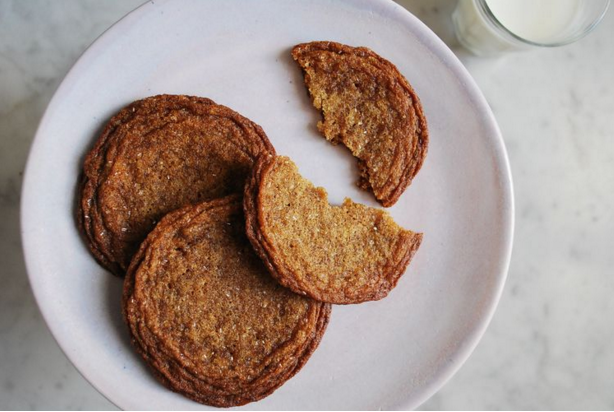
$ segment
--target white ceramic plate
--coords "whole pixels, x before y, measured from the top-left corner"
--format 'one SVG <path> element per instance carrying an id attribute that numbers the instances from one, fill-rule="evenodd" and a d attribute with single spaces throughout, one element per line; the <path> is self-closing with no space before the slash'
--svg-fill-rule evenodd
<path id="1" fill-rule="evenodd" d="M 82 160 L 106 120 L 126 103 L 158 93 L 201 95 L 231 107 L 261 125 L 280 154 L 292 156 L 305 176 L 329 191 L 331 201 L 338 204 L 346 197 L 377 207 L 371 196 L 355 187 L 357 164 L 344 148 L 330 146 L 314 128 L 319 116 L 306 95 L 300 71 L 290 57 L 291 46 L 313 40 L 330 40 L 369 47 L 398 66 L 420 96 L 430 126 L 430 147 L 424 168 L 390 212 L 402 226 L 425 233 L 423 244 L 397 288 L 383 301 L 334 308 L 330 325 L 318 350 L 301 372 L 265 400 L 246 406 L 255 409 L 399 409 L 416 407 L 443 385 L 468 357 L 490 321 L 501 292 L 509 263 L 513 228 L 513 201 L 511 179 L 505 149 L 495 120 L 478 88 L 450 50 L 421 22 L 392 1 L 237 1 L 154 1 L 145 4 L 112 27 L 91 46 L 70 71 L 46 111 L 30 153 L 24 185 L 22 209 L 23 243 L 31 284 L 44 317 L 62 349 L 90 383 L 119 407 L 129 409 L 195 409 L 203 407 L 158 385 L 132 348 L 120 315 L 121 282 L 97 265 L 78 234 L 74 218 L 74 200 Z"/>

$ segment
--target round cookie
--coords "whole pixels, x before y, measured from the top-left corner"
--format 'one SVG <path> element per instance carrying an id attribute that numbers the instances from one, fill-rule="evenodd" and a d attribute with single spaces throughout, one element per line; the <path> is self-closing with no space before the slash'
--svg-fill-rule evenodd
<path id="1" fill-rule="evenodd" d="M 303 70 L 305 84 L 316 108 L 322 111 L 322 120 L 318 124 L 319 131 L 334 144 L 341 143 L 347 147 L 358 160 L 360 176 L 358 184 L 363 189 L 372 191 L 378 201 L 385 207 L 393 206 L 420 169 L 426 156 L 429 138 L 426 119 L 419 98 L 409 83 L 393 64 L 366 47 L 352 47 L 334 42 L 320 41 L 296 45 L 292 50 L 292 56 Z"/>
<path id="2" fill-rule="evenodd" d="M 84 163 L 78 215 L 78 223 L 92 253 L 102 265 L 118 276 L 123 275 L 140 243 L 160 218 L 168 212 L 188 204 L 242 192 L 245 180 L 257 156 L 262 152 L 274 153 L 274 149 L 261 127 L 230 109 L 205 98 L 169 95 L 159 95 L 134 102 L 123 109 L 109 121 Z"/>
<path id="3" fill-rule="evenodd" d="M 219 407 L 237 406 L 258 400 L 270 394 L 300 370 L 319 344 L 330 318 L 330 306 L 296 294 L 278 284 L 269 274 L 247 240 L 240 196 L 232 196 L 185 207 L 165 216 L 141 245 L 130 266 L 124 284 L 123 311 L 135 347 L 152 369 L 155 375 L 165 386 L 198 402 Z"/>
<path id="4" fill-rule="evenodd" d="M 348 199 L 340 206 L 332 206 L 328 203 L 326 190 L 318 188 L 300 175 L 295 164 L 288 157 L 263 155 L 255 164 L 244 193 L 244 206 L 247 236 L 258 254 L 263 260 L 271 273 L 280 283 L 296 292 L 320 301 L 338 304 L 350 304 L 382 299 L 396 286 L 422 241 L 422 234 L 406 230 L 397 225 L 387 212 L 355 203 Z"/>

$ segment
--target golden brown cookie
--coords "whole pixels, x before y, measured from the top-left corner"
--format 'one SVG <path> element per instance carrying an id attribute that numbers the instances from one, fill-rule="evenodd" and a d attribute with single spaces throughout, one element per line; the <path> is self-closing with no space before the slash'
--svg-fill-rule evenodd
<path id="1" fill-rule="evenodd" d="M 275 153 L 273 148 L 261 127 L 230 109 L 205 98 L 185 96 L 159 95 L 134 102 L 122 110 L 108 122 L 96 144 L 85 159 L 78 222 L 90 249 L 100 263 L 117 275 L 122 276 L 139 245 L 158 220 L 168 212 L 188 204 L 241 192 L 246 178 L 257 156 L 262 152 Z"/>
<path id="2" fill-rule="evenodd" d="M 388 207 L 395 203 L 420 169 L 427 154 L 428 138 L 427 124 L 419 98 L 409 83 L 393 64 L 365 47 L 352 47 L 333 42 L 321 41 L 296 45 L 292 51 L 292 56 L 303 70 L 305 84 L 316 108 L 322 112 L 322 120 L 318 124 L 319 131 L 334 144 L 341 143 L 347 147 L 358 160 L 360 175 L 359 186 L 366 190 L 371 190 L 382 205 Z"/>
<path id="3" fill-rule="evenodd" d="M 264 261 L 272 275 L 284 286 L 320 301 L 338 304 L 348 304 L 382 299 L 394 288 L 421 243 L 422 235 L 399 227 L 385 211 L 357 204 L 348 199 L 339 207 L 329 205 L 326 190 L 317 187 L 300 175 L 296 166 L 288 157 L 264 155 L 258 159 L 246 186 L 244 197 L 247 236 L 258 254 Z"/>
<path id="4" fill-rule="evenodd" d="M 219 407 L 237 406 L 256 401 L 270 394 L 300 370 L 318 345 L 329 320 L 331 306 L 296 294 L 278 284 L 269 274 L 247 240 L 240 194 L 181 208 L 166 215 L 147 237 L 132 261 L 124 284 L 123 311 L 135 347 L 165 386 L 198 402 Z"/>

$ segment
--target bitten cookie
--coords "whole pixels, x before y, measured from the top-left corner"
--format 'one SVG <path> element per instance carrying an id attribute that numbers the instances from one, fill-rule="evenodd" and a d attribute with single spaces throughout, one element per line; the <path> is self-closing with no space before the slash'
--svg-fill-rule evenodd
<path id="1" fill-rule="evenodd" d="M 319 131 L 334 144 L 341 143 L 347 147 L 358 160 L 360 174 L 359 187 L 372 191 L 378 201 L 385 207 L 394 205 L 420 169 L 426 156 L 429 138 L 426 119 L 419 99 L 412 87 L 394 65 L 366 47 L 352 47 L 333 42 L 321 41 L 296 45 L 292 51 L 292 56 L 303 70 L 305 84 L 316 108 L 321 111 L 322 119 L 318 124 Z"/>
<path id="2" fill-rule="evenodd" d="M 167 214 L 147 237 L 132 261 L 124 282 L 123 311 L 135 347 L 152 369 L 156 377 L 168 388 L 200 403 L 220 407 L 237 406 L 256 401 L 270 394 L 301 369 L 318 345 L 329 320 L 331 306 L 296 294 L 281 286 L 271 277 L 247 240 L 240 194 L 185 207 Z"/>
<path id="3" fill-rule="evenodd" d="M 99 262 L 116 275 L 122 276 L 139 245 L 160 218 L 170 211 L 191 203 L 212 199 L 242 191 L 246 178 L 257 156 L 263 152 L 274 153 L 274 149 L 261 127 L 230 109 L 205 98 L 185 96 L 159 95 L 134 102 L 122 110 L 109 121 L 94 147 L 87 156 L 84 163 L 78 223 L 91 251 Z"/>
<path id="4" fill-rule="evenodd" d="M 247 235 L 257 253 L 264 261 L 272 275 L 284 286 L 320 301 L 338 304 L 348 304 L 382 299 L 394 288 L 421 243 L 422 235 L 399 227 L 385 211 L 357 204 L 348 199 L 339 208 L 328 204 L 326 190 L 316 187 L 300 175 L 295 164 L 287 157 L 264 156 L 258 159 L 246 186 L 244 197 Z"/>

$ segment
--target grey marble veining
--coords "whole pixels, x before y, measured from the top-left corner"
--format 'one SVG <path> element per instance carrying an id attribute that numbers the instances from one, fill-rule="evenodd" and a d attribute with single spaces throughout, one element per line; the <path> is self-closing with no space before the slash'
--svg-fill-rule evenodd
<path id="1" fill-rule="evenodd" d="M 594 33 L 574 45 L 488 59 L 472 57 L 459 47 L 453 36 L 450 15 L 456 2 L 445 0 L 398 0 L 436 32 L 458 55 L 483 91 L 498 120 L 508 150 L 514 181 L 516 205 L 516 232 L 511 266 L 503 298 L 488 330 L 470 359 L 442 390 L 420 408 L 425 410 L 448 409 L 614 409 L 614 327 L 614 193 L 614 53 L 614 12 L 610 12 Z M 88 44 L 120 17 L 141 1 L 0 1 L 0 266 L 0 408 L 5 409 L 111 409 L 115 408 L 81 377 L 61 352 L 45 326 L 28 285 L 19 238 L 19 198 L 22 176 L 28 149 L 41 116 L 59 82 Z"/>

